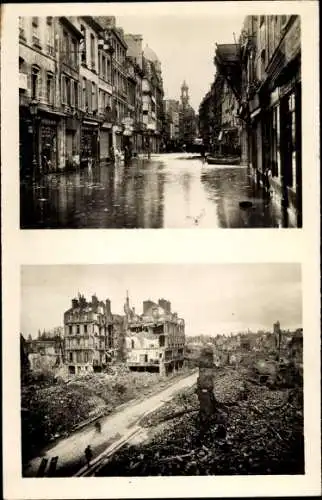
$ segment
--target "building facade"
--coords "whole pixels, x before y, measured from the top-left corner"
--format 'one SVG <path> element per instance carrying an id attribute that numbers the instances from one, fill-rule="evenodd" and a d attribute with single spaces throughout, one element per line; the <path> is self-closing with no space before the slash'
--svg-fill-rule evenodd
<path id="1" fill-rule="evenodd" d="M 144 73 L 143 68 L 143 49 L 142 45 L 143 39 L 142 35 L 126 33 L 125 36 L 125 40 L 127 44 L 127 57 L 134 69 L 135 83 L 134 119 L 133 128 L 133 148 L 136 153 L 142 153 L 144 149 L 145 131 L 145 125 L 143 122 L 143 94 L 142 90 Z"/>
<path id="2" fill-rule="evenodd" d="M 153 371 L 162 374 L 167 374 L 173 371 L 182 368 L 184 363 L 185 337 L 185 325 L 184 320 L 178 317 L 177 313 L 171 312 L 171 304 L 168 300 L 160 299 L 157 304 L 149 300 L 143 302 L 143 311 L 142 315 L 137 315 L 134 310 L 130 308 L 128 296 L 124 308 L 126 316 L 126 363 L 131 370 L 138 371 Z"/>
<path id="3" fill-rule="evenodd" d="M 214 84 L 200 105 L 200 131 L 206 141 L 210 142 L 211 136 L 215 137 L 214 142 L 222 142 L 227 134 L 227 145 L 235 142 L 234 138 L 239 137 L 241 162 L 250 166 L 255 183 L 262 188 L 280 211 L 281 225 L 291 227 L 302 227 L 302 156 L 301 133 L 301 33 L 300 16 L 289 15 L 287 16 L 247 16 L 244 21 L 238 43 L 217 45 L 214 60 L 217 72 Z M 216 139 L 218 118 L 215 110 L 223 91 L 215 92 L 215 84 L 219 76 L 224 80 L 224 92 L 227 96 L 221 115 L 223 133 L 219 132 L 221 140 Z"/>
<path id="4" fill-rule="evenodd" d="M 56 370 L 64 364 L 64 345 L 63 328 L 56 328 L 55 330 L 49 331 L 38 332 L 38 336 L 37 339 L 28 339 L 28 346 L 30 366 L 31 370 L 43 369 L 45 368 L 53 370 Z"/>
<path id="5" fill-rule="evenodd" d="M 118 318 L 114 318 L 111 312 L 111 304 L 109 298 L 105 302 L 99 301 L 95 295 L 93 295 L 91 301 L 87 301 L 84 296 L 80 295 L 72 301 L 72 307 L 64 313 L 64 330 L 65 362 L 68 367 L 69 374 L 79 374 L 89 372 L 100 372 L 114 359 L 118 358 L 119 337 L 122 329 L 122 324 Z"/>
<path id="6" fill-rule="evenodd" d="M 63 169 L 74 168 L 94 162 L 114 159 L 115 148 L 122 150 L 125 142 L 131 141 L 134 152 L 142 152 L 149 137 L 154 153 L 159 150 L 163 128 L 163 88 L 160 62 L 151 49 L 142 50 L 142 35 L 125 34 L 116 24 L 116 18 L 112 16 L 56 17 L 19 17 L 19 61 L 20 169 L 22 177 L 29 177 Z"/>
<path id="7" fill-rule="evenodd" d="M 65 167 L 66 156 L 65 149 L 64 127 L 70 111 L 65 110 L 61 93 L 62 80 L 61 75 L 61 68 L 64 63 L 61 59 L 62 53 L 62 42 L 60 36 L 63 29 L 74 43 L 77 49 L 81 35 L 65 17 L 56 18 L 52 17 L 19 17 L 19 104 L 20 132 L 19 136 L 20 150 L 20 168 L 22 176 L 32 176 Z M 79 78 L 77 63 L 76 61 L 72 70 L 75 84 L 77 87 Z"/>
<path id="8" fill-rule="evenodd" d="M 199 132 L 206 150 L 211 153 L 221 154 L 222 148 L 222 140 L 223 134 L 222 130 L 223 116 L 223 90 L 225 82 L 224 78 L 218 71 L 209 91 L 205 96 L 201 103 L 199 110 Z"/>
<path id="9" fill-rule="evenodd" d="M 163 85 L 161 69 L 161 64 L 155 52 L 148 46 L 146 46 L 143 52 L 143 68 L 142 91 L 143 120 L 145 131 L 145 150 L 154 153 L 158 153 L 163 142 L 162 138 L 162 134 L 164 126 L 163 101 L 164 92 L 163 91 Z"/>
<path id="10" fill-rule="evenodd" d="M 167 151 L 176 150 L 179 146 L 180 133 L 179 126 L 179 101 L 172 99 L 164 100 L 164 109 L 165 123 L 166 125 L 164 133 L 164 137 L 166 145 Z"/>
<path id="11" fill-rule="evenodd" d="M 273 198 L 282 208 L 287 218 L 288 225 L 302 227 L 302 157 L 301 134 L 301 33 L 300 16 L 247 16 L 241 36 L 241 52 L 243 83 L 242 90 L 242 104 L 240 112 L 248 129 L 248 143 L 249 161 L 257 181 L 269 190 Z"/>

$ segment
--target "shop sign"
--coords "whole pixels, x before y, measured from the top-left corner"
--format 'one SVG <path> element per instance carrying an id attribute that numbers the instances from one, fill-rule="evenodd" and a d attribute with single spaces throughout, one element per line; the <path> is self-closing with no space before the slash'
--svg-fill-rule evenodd
<path id="1" fill-rule="evenodd" d="M 42 125 L 51 127 L 55 127 L 57 126 L 57 122 L 54 120 L 46 119 L 42 119 Z"/>
<path id="2" fill-rule="evenodd" d="M 301 35 L 300 22 L 300 18 L 297 18 L 296 20 L 288 32 L 285 39 L 285 52 L 286 62 L 288 62 L 296 56 L 300 50 L 301 44 Z"/>
<path id="3" fill-rule="evenodd" d="M 94 122 L 85 120 L 84 119 L 83 124 L 84 124 L 92 126 L 98 126 L 98 122 L 92 121 Z"/>
<path id="4" fill-rule="evenodd" d="M 112 123 L 108 122 L 103 122 L 101 126 L 101 128 L 108 128 L 108 129 L 112 128 Z"/>
<path id="5" fill-rule="evenodd" d="M 124 126 L 128 128 L 129 127 L 133 125 L 134 121 L 135 120 L 131 117 L 128 117 L 124 118 L 122 122 Z"/>

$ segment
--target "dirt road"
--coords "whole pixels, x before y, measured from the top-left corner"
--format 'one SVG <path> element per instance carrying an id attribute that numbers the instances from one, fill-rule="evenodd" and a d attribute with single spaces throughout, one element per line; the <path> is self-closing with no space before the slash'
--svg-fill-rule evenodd
<path id="1" fill-rule="evenodd" d="M 101 426 L 101 432 L 96 431 L 94 423 L 74 433 L 67 438 L 60 440 L 56 443 L 46 448 L 40 456 L 29 462 L 28 466 L 24 471 L 24 477 L 36 477 L 39 468 L 43 459 L 44 471 L 44 476 L 67 477 L 83 474 L 86 470 L 86 462 L 84 454 L 85 449 L 90 443 L 93 453 L 93 460 L 94 464 L 98 460 L 100 456 L 110 452 L 130 435 L 137 430 L 141 418 L 145 415 L 155 410 L 163 405 L 175 395 L 178 391 L 191 386 L 196 383 L 198 374 L 196 372 L 176 381 L 168 387 L 153 395 L 149 396 L 145 400 L 134 401 L 112 415 L 105 417 L 100 420 Z M 57 461 L 54 474 L 50 472 L 50 465 L 51 461 L 55 462 Z"/>

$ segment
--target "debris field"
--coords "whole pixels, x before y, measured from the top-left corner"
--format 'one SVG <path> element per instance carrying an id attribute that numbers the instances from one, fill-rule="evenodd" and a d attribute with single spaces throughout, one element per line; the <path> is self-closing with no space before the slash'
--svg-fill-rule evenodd
<path id="1" fill-rule="evenodd" d="M 144 441 L 138 444 L 125 446 L 110 459 L 96 475 L 103 476 L 196 475 L 253 475 L 276 474 L 304 474 L 303 400 L 302 395 L 302 386 L 298 384 L 291 387 L 273 388 L 251 382 L 243 371 L 229 367 L 218 370 L 214 383 L 214 391 L 217 408 L 213 420 L 207 429 L 202 426 L 199 417 L 199 405 L 195 387 L 180 393 L 169 403 L 143 419 L 141 423 L 148 431 Z"/>

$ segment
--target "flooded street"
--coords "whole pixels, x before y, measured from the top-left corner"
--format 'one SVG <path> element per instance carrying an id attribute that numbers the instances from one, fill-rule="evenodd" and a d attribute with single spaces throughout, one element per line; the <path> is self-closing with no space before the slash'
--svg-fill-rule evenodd
<path id="1" fill-rule="evenodd" d="M 287 225 L 283 219 L 279 207 L 264 199 L 261 190 L 255 187 L 247 167 L 210 165 L 203 163 L 200 157 L 182 153 L 152 155 L 151 161 L 146 158 L 134 159 L 129 166 L 104 164 L 80 171 L 46 175 L 39 183 L 21 185 L 21 229 L 36 229 L 55 228 L 59 229 L 86 228 L 208 228 L 283 227 Z M 242 209 L 239 204 L 243 201 L 250 201 L 249 207 Z"/>

